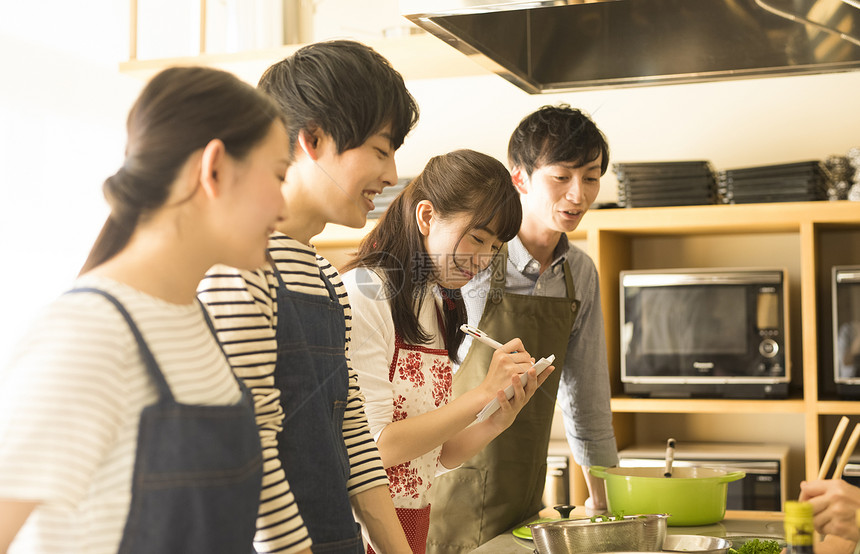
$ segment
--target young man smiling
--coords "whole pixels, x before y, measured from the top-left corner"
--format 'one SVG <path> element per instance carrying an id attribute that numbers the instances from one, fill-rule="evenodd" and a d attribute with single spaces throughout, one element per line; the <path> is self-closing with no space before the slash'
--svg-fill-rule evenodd
<path id="1" fill-rule="evenodd" d="M 200 296 L 211 312 L 220 338 L 235 370 L 253 392 L 264 453 L 265 469 L 255 545 L 258 552 L 301 553 L 312 544 L 314 552 L 357 554 L 365 551 L 354 513 L 377 552 L 406 553 L 410 552 L 388 491 L 388 481 L 367 423 L 362 395 L 348 357 L 352 321 L 347 295 L 337 271 L 314 251 L 311 241 L 329 222 L 359 228 L 365 224 L 375 196 L 398 179 L 393 155 L 418 119 L 418 110 L 400 75 L 374 50 L 353 41 L 334 41 L 308 45 L 266 71 L 258 85 L 276 100 L 288 120 L 290 149 L 294 159 L 282 188 L 287 211 L 268 244 L 269 265 L 251 273 L 223 267 L 213 268 L 200 288 Z"/>
<path id="2" fill-rule="evenodd" d="M 583 467 L 590 494 L 587 507 L 605 509 L 605 497 L 601 481 L 587 474 L 589 465 L 616 466 L 617 452 L 610 410 L 610 389 L 597 272 L 588 254 L 568 242 L 567 233 L 574 231 L 599 193 L 600 179 L 608 167 L 608 142 L 590 118 L 578 110 L 562 105 L 543 107 L 523 119 L 510 138 L 508 149 L 509 166 L 523 205 L 523 222 L 517 237 L 508 242 L 490 266 L 462 289 L 469 321 L 501 343 L 520 336 L 527 351 L 537 357 L 554 354 L 557 370 L 548 378 L 511 426 L 484 450 L 461 467 L 438 478 L 432 500 L 446 507 L 432 512 L 428 553 L 468 552 L 541 510 L 550 427 L 557 398 L 564 415 L 566 434 L 577 463 Z M 459 351 L 462 361 L 454 377 L 454 395 L 473 387 L 484 375 L 494 349 L 467 336 Z"/>

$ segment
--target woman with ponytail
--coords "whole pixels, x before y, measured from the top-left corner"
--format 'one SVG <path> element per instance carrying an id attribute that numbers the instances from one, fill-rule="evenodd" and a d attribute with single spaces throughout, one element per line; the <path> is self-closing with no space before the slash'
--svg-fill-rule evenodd
<path id="1" fill-rule="evenodd" d="M 219 262 L 252 269 L 265 263 L 266 240 L 285 210 L 280 188 L 290 162 L 286 125 L 277 107 L 262 93 L 225 72 L 200 67 L 166 69 L 147 83 L 127 118 L 128 141 L 123 166 L 103 184 L 111 211 L 73 288 L 56 300 L 37 318 L 0 373 L 0 552 L 25 553 L 222 553 L 252 552 L 263 465 L 251 397 L 234 375 L 214 335 L 204 308 L 196 299 L 196 287 L 208 268 Z"/>
<path id="2" fill-rule="evenodd" d="M 397 196 L 372 231 L 365 238 L 343 276 L 352 307 L 353 331 L 350 356 L 366 399 L 366 414 L 389 478 L 391 495 L 413 552 L 424 553 L 430 512 L 428 494 L 435 475 L 466 461 L 507 428 L 551 371 L 535 376 L 531 359 L 518 338 L 497 349 L 483 384 L 452 400 L 452 362 L 464 335 L 459 326 L 467 321 L 459 288 L 488 265 L 500 246 L 518 233 L 522 215 L 521 203 L 505 166 L 493 158 L 471 150 L 460 150 L 432 158 L 421 173 Z M 471 426 L 482 408 L 495 397 L 502 407 L 486 420 Z M 502 389 L 513 384 L 515 396 L 508 402 Z M 525 388 L 520 381 L 520 373 L 529 372 Z"/>

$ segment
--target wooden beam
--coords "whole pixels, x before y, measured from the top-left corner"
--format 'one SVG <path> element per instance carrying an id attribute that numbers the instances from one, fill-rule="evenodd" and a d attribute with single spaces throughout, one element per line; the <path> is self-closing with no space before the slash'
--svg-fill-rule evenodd
<path id="1" fill-rule="evenodd" d="M 129 30 L 129 61 L 137 60 L 138 11 L 138 4 L 137 0 L 130 0 L 129 5 L 130 9 L 129 16 L 130 25 Z"/>
<path id="2" fill-rule="evenodd" d="M 200 7 L 199 12 L 200 16 L 199 29 L 199 52 L 201 55 L 206 53 L 206 34 L 207 12 L 207 0 L 200 0 Z"/>

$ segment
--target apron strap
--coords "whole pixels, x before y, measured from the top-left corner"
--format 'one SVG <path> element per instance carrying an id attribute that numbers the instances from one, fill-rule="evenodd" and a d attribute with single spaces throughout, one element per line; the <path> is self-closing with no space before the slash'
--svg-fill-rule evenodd
<path id="1" fill-rule="evenodd" d="M 569 266 L 566 260 L 563 263 L 563 269 L 566 285 L 567 297 L 571 302 L 571 308 L 574 313 L 577 314 L 579 310 L 580 302 L 576 299 L 575 292 L 575 284 L 574 284 Z"/>
<path id="2" fill-rule="evenodd" d="M 434 307 L 437 320 L 438 327 L 442 337 L 443 341 L 443 345 L 446 350 L 450 351 L 448 340 L 447 329 L 444 317 L 438 305 L 436 305 L 435 300 L 431 294 L 430 300 L 434 302 Z M 443 298 L 446 293 L 442 292 Z"/>
<path id="3" fill-rule="evenodd" d="M 169 386 L 154 357 L 133 319 L 121 302 L 112 295 L 105 291 L 94 287 L 82 287 L 70 290 L 65 294 L 82 293 L 88 292 L 101 295 L 112 303 L 117 309 L 127 322 L 132 333 L 137 342 L 140 355 L 143 362 L 149 374 L 154 381 L 162 399 L 175 400 Z"/>
<path id="4" fill-rule="evenodd" d="M 504 243 L 493 259 L 491 265 L 491 269 L 490 288 L 488 292 L 488 301 L 499 304 L 505 291 L 506 283 L 506 268 L 508 256 L 508 244 Z"/>
<path id="5" fill-rule="evenodd" d="M 278 282 L 279 289 L 286 291 L 288 290 L 277 267 L 276 263 L 271 255 L 270 251 L 266 250 L 266 254 L 267 258 L 272 268 L 274 274 Z M 331 300 L 340 303 L 333 285 L 323 272 L 321 267 L 317 263 L 317 268 L 319 272 L 321 279 L 325 284 Z M 316 256 L 314 256 L 315 262 L 316 260 Z"/>

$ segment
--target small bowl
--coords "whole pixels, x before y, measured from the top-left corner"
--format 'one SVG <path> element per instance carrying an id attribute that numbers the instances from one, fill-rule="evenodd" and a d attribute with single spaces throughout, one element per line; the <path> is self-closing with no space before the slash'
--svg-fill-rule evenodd
<path id="1" fill-rule="evenodd" d="M 646 514 L 648 515 L 625 516 L 621 519 L 596 522 L 587 518 L 555 521 L 530 525 L 535 548 L 539 554 L 554 554 L 575 552 L 584 553 L 629 550 L 644 552 L 658 551 L 666 538 L 666 528 L 667 514 Z"/>
<path id="2" fill-rule="evenodd" d="M 728 550 L 732 545 L 730 541 L 723 538 L 709 536 L 689 535 L 680 535 L 670 534 L 665 537 L 662 549 L 667 552 L 680 552 L 702 554 L 726 554 Z"/>

